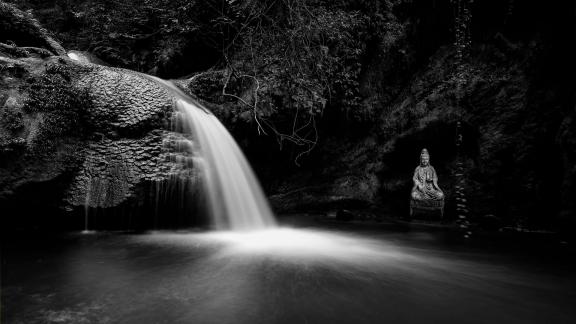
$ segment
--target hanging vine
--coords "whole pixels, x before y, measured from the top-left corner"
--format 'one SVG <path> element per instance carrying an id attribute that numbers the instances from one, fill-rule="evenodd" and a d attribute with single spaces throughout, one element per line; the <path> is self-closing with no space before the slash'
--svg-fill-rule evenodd
<path id="1" fill-rule="evenodd" d="M 455 76 L 456 88 L 456 101 L 455 105 L 458 113 L 458 119 L 456 127 L 456 147 L 457 155 L 456 170 L 454 175 L 456 179 L 455 192 L 457 222 L 463 232 L 464 238 L 468 238 L 472 235 L 471 224 L 469 220 L 469 212 L 465 190 L 466 186 L 466 182 L 464 158 L 462 152 L 462 145 L 464 140 L 462 130 L 464 115 L 462 105 L 462 95 L 467 81 L 466 66 L 466 61 L 470 53 L 471 43 L 471 21 L 472 17 L 471 10 L 471 6 L 474 0 L 452 0 L 455 11 L 455 23 L 454 30 L 455 34 L 456 66 Z"/>
<path id="2" fill-rule="evenodd" d="M 362 103 L 359 87 L 359 79 L 367 40 L 374 37 L 374 30 L 384 34 L 395 25 L 384 17 L 333 6 L 321 1 L 281 0 L 256 0 L 241 2 L 230 0 L 228 13 L 233 16 L 223 18 L 218 21 L 232 31 L 233 36 L 230 42 L 223 44 L 222 51 L 226 66 L 226 73 L 222 94 L 238 101 L 244 111 L 249 109 L 259 134 L 269 134 L 275 137 L 281 148 L 286 142 L 297 146 L 295 162 L 297 165 L 299 158 L 313 150 L 319 139 L 318 124 L 327 106 L 339 107 L 351 122 L 361 122 L 370 117 Z M 232 83 L 242 83 L 241 87 L 233 87 Z"/>
<path id="3" fill-rule="evenodd" d="M 473 0 L 451 0 L 455 8 L 455 24 L 454 28 L 455 36 L 455 40 L 454 44 L 456 51 L 456 73 L 457 95 L 460 95 L 463 86 L 466 81 L 465 68 L 465 62 L 470 53 L 471 43 L 471 21 L 472 17 L 471 10 L 471 5 L 473 4 Z"/>

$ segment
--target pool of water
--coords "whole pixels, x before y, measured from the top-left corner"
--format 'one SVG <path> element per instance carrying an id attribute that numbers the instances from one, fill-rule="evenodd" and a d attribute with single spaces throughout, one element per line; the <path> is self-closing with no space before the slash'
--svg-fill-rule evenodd
<path id="1" fill-rule="evenodd" d="M 569 323 L 576 319 L 576 277 L 573 266 L 567 261 L 544 262 L 526 253 L 494 253 L 487 250 L 443 243 L 437 234 L 419 231 L 369 230 L 348 226 L 344 229 L 306 226 L 246 233 L 216 232 L 154 232 L 141 234 L 113 233 L 72 234 L 4 240 L 2 248 L 2 323 L 338 323 Z"/>

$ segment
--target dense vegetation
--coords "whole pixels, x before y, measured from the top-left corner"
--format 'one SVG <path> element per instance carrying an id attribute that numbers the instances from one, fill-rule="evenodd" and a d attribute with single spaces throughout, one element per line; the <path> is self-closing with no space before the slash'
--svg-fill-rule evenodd
<path id="1" fill-rule="evenodd" d="M 334 0 L 213 0 L 199 1 L 137 0 L 133 1 L 93 0 L 13 0 L 19 7 L 30 10 L 66 48 L 92 52 L 109 64 L 169 78 L 188 79 L 182 83 L 216 112 L 236 135 L 259 172 L 268 191 L 278 197 L 283 209 L 324 204 L 337 209 L 352 203 L 389 208 L 398 214 L 404 213 L 410 179 L 420 148 L 428 146 L 449 200 L 454 197 L 457 154 L 462 154 L 473 217 L 494 216 L 509 225 L 547 227 L 573 222 L 575 206 L 570 197 L 575 193 L 574 142 L 573 50 L 568 45 L 574 41 L 574 6 L 568 3 L 545 6 L 518 1 L 417 0 Z M 461 121 L 465 138 L 462 153 L 455 146 L 455 124 Z"/>
<path id="2" fill-rule="evenodd" d="M 271 1 L 265 0 L 243 1 L 187 1 L 142 0 L 129 2 L 106 1 L 56 1 L 52 2 L 18 1 L 19 5 L 32 8 L 45 24 L 58 31 L 58 36 L 67 48 L 73 48 L 92 52 L 110 64 L 165 77 L 180 77 L 210 68 L 227 70 L 220 77 L 219 86 L 228 97 L 238 99 L 249 113 L 244 115 L 247 120 L 254 119 L 259 132 L 275 134 L 281 144 L 285 139 L 301 147 L 300 153 L 310 151 L 318 141 L 317 123 L 327 105 L 337 109 L 349 120 L 363 123 L 375 118 L 375 103 L 361 96 L 360 79 L 365 61 L 377 53 L 386 52 L 404 36 L 404 27 L 392 12 L 395 5 L 388 1 Z M 228 86 L 230 82 L 237 87 Z"/>

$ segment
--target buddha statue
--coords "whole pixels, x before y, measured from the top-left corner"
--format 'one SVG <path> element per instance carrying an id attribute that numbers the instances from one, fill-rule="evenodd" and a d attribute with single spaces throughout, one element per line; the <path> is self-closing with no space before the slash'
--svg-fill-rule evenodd
<path id="1" fill-rule="evenodd" d="M 413 177 L 414 185 L 412 189 L 411 196 L 412 200 L 416 202 L 423 201 L 443 201 L 444 197 L 444 194 L 437 184 L 438 179 L 434 168 L 430 164 L 430 156 L 426 148 L 421 151 L 420 158 L 420 165 L 416 167 Z"/>

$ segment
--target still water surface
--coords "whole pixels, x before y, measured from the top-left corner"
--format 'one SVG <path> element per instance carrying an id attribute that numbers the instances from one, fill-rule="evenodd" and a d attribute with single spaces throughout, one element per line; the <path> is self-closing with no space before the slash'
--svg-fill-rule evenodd
<path id="1" fill-rule="evenodd" d="M 287 228 L 248 234 L 224 232 L 160 232 L 141 234 L 100 233 L 88 235 L 74 234 L 53 238 L 30 239 L 34 244 L 5 243 L 2 248 L 2 323 L 305 323 L 574 323 L 576 318 L 576 279 L 571 264 L 560 262 L 552 265 L 541 262 L 535 257 L 510 253 L 503 254 L 441 243 L 436 234 L 412 231 L 345 229 L 309 227 L 296 229 Z"/>

